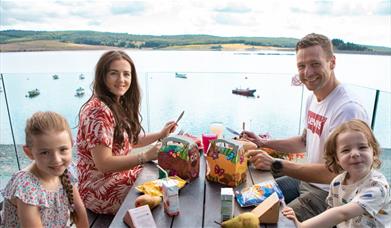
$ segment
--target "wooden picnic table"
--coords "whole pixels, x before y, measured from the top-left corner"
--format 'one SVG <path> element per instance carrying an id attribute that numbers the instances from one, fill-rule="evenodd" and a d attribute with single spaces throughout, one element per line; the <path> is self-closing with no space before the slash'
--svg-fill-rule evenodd
<path id="1" fill-rule="evenodd" d="M 221 222 L 220 207 L 220 189 L 226 186 L 206 180 L 205 175 L 205 160 L 202 155 L 201 160 L 199 177 L 180 190 L 179 194 L 180 214 L 175 217 L 169 217 L 164 211 L 162 202 L 158 207 L 151 210 L 157 227 L 183 227 L 187 228 L 194 227 L 221 227 L 214 221 Z M 145 182 L 158 179 L 158 168 L 152 163 L 146 163 L 136 182 L 127 195 L 119 210 L 115 216 L 105 215 L 94 215 L 89 212 L 90 219 L 94 220 L 90 227 L 100 227 L 125 228 L 128 226 L 122 221 L 127 210 L 135 207 L 134 204 L 135 200 L 140 194 L 134 187 Z M 263 181 L 274 180 L 270 172 L 262 172 L 250 166 L 247 175 L 247 181 L 234 189 L 234 191 Z M 280 213 L 278 224 L 262 224 L 261 227 L 295 227 L 294 223 L 286 218 Z M 241 213 L 252 210 L 255 207 L 245 208 L 241 208 L 235 200 L 234 213 L 235 216 Z"/>

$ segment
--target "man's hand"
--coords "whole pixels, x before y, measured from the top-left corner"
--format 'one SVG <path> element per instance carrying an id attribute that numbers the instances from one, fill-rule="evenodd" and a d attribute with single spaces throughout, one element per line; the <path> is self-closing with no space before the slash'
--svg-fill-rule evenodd
<path id="1" fill-rule="evenodd" d="M 242 133 L 241 131 L 240 138 L 242 138 L 248 140 L 252 142 L 258 146 L 259 147 L 265 146 L 264 145 L 264 143 L 265 139 L 262 139 L 257 135 L 253 132 L 249 131 L 243 131 Z"/>
<path id="2" fill-rule="evenodd" d="M 255 167 L 256 168 L 262 170 L 271 170 L 271 166 L 274 160 L 274 158 L 270 156 L 267 152 L 257 149 L 259 150 L 251 150 L 247 151 L 245 155 L 249 160 Z"/>

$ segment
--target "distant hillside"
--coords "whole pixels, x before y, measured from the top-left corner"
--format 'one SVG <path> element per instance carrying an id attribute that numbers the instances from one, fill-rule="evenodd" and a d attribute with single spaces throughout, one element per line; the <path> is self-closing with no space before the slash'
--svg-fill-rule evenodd
<path id="1" fill-rule="evenodd" d="M 101 48 L 105 49 L 105 47 L 109 48 L 113 47 L 124 48 L 153 49 L 191 49 L 191 47 L 203 47 L 200 49 L 217 50 L 224 50 L 227 44 L 240 45 L 244 47 L 244 50 L 257 50 L 261 47 L 265 46 L 285 50 L 293 50 L 298 39 L 294 38 L 286 38 L 280 37 L 276 38 L 266 37 L 222 37 L 207 35 L 166 35 L 162 36 L 142 35 L 136 35 L 124 33 L 114 33 L 90 31 L 33 31 L 11 30 L 0 31 L 0 51 L 20 51 L 39 50 L 47 50 L 51 47 L 35 47 L 33 44 L 44 43 L 36 41 L 52 41 L 58 45 L 52 48 L 56 51 L 63 47 L 66 49 L 74 49 L 81 48 L 94 49 L 94 46 L 99 46 L 95 49 Z M 351 52 L 362 52 L 372 54 L 391 54 L 391 48 L 362 45 L 351 43 L 338 39 L 332 39 L 337 50 L 341 50 Z M 18 49 L 18 45 L 24 47 Z"/>

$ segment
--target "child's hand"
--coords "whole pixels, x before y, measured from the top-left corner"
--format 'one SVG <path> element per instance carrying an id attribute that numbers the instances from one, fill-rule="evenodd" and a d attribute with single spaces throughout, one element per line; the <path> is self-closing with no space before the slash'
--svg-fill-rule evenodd
<path id="1" fill-rule="evenodd" d="M 289 207 L 284 207 L 282 210 L 282 214 L 289 219 L 294 221 L 296 225 L 296 227 L 300 227 L 301 223 L 297 220 L 297 218 L 293 209 Z"/>

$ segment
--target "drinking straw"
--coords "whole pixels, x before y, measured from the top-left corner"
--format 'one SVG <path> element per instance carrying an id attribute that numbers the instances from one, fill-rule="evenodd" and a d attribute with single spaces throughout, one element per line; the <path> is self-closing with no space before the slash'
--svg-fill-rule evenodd
<path id="1" fill-rule="evenodd" d="M 165 174 L 166 178 L 167 180 L 168 178 L 168 174 L 162 167 L 157 164 L 156 163 L 157 168 L 158 168 Z"/>

